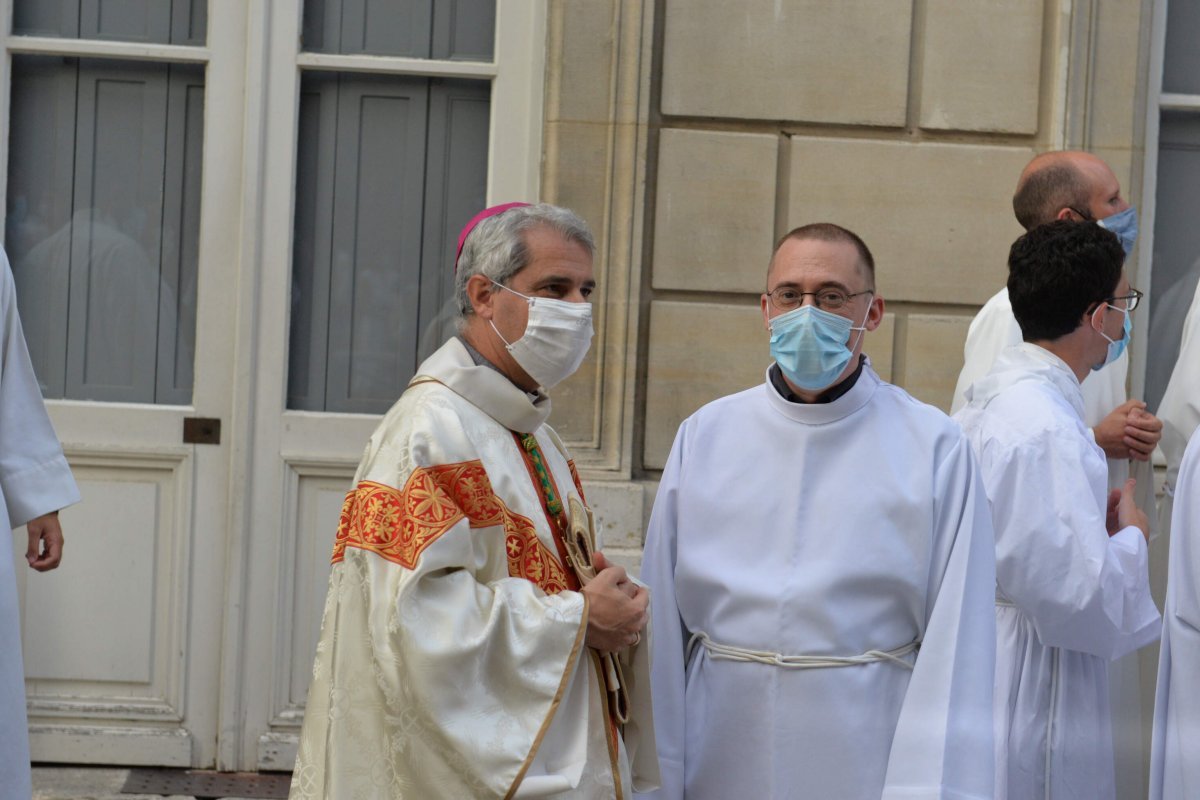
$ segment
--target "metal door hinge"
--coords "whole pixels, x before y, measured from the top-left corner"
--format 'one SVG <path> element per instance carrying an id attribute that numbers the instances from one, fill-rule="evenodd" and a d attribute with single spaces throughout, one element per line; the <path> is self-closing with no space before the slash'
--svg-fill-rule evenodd
<path id="1" fill-rule="evenodd" d="M 220 444 L 221 420 L 216 418 L 189 417 L 183 419 L 183 442 L 190 444 Z"/>

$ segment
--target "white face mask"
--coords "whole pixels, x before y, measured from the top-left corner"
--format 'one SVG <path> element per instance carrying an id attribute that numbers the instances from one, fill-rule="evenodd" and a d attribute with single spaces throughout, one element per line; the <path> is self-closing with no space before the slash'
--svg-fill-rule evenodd
<path id="1" fill-rule="evenodd" d="M 517 341 L 510 343 L 500 334 L 493 321 L 488 321 L 518 365 L 543 388 L 550 389 L 575 372 L 587 354 L 593 334 L 591 303 L 571 302 L 539 297 L 531 297 L 494 282 L 496 286 L 524 298 L 530 307 L 525 332 Z"/>

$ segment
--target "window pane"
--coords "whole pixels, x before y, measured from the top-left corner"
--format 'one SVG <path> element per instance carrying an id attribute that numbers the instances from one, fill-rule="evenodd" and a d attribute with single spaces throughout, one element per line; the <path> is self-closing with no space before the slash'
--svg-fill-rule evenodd
<path id="1" fill-rule="evenodd" d="M 206 38 L 207 14 L 207 0 L 14 0 L 13 30 L 15 34 L 171 44 L 204 45 Z"/>
<path id="2" fill-rule="evenodd" d="M 454 2 L 426 0 L 305 0 L 302 41 L 304 50 L 349 54 L 372 54 L 427 58 L 488 61 L 492 58 L 495 21 L 495 0 L 458 0 Z"/>
<path id="3" fill-rule="evenodd" d="M 1164 113 L 1161 124 L 1156 196 L 1150 335 L 1150 352 L 1154 355 L 1148 360 L 1145 400 L 1152 411 L 1157 409 L 1178 356 L 1183 323 L 1200 277 L 1200 229 L 1194 223 L 1196 190 L 1200 183 L 1200 116 L 1181 113 Z"/>
<path id="4" fill-rule="evenodd" d="M 1171 93 L 1200 94 L 1200 47 L 1196 47 L 1200 39 L 1200 4 L 1192 0 L 1173 0 L 1168 5 L 1168 13 L 1164 59 L 1163 91 Z"/>
<path id="5" fill-rule="evenodd" d="M 457 0 L 457 2 L 441 2 L 435 4 L 432 54 L 432 58 L 439 59 L 489 61 L 493 59 L 496 0 Z"/>
<path id="6" fill-rule="evenodd" d="M 380 413 L 392 404 L 416 369 L 423 338 L 439 338 L 450 319 L 445 302 L 452 288 L 451 266 L 458 228 L 482 205 L 485 193 L 489 85 L 483 82 L 307 73 L 302 79 L 298 151 L 289 384 L 289 408 Z"/>
<path id="7" fill-rule="evenodd" d="M 191 397 L 204 69 L 192 66 L 18 56 L 13 60 L 13 91 L 6 237 L 31 355 L 44 392 L 48 397 L 185 404 Z"/>

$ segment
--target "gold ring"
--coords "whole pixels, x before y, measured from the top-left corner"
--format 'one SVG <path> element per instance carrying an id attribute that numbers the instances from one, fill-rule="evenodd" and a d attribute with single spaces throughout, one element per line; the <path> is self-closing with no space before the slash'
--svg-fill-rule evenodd
<path id="1" fill-rule="evenodd" d="M 631 646 L 637 646 L 641 640 L 641 636 L 640 631 L 635 632 L 635 638 Z"/>

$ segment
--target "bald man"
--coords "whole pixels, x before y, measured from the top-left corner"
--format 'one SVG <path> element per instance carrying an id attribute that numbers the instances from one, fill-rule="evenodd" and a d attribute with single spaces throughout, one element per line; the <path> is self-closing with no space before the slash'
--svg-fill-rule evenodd
<path id="1" fill-rule="evenodd" d="M 1012 201 L 1017 221 L 1027 230 L 1055 220 L 1094 221 L 1117 234 L 1128 258 L 1137 236 L 1137 214 L 1122 195 L 1120 183 L 1106 162 L 1091 154 L 1074 150 L 1039 154 L 1023 169 Z M 1161 436 L 1162 423 L 1145 409 L 1144 401 L 1126 398 L 1128 359 L 1124 352 L 1115 362 L 1086 378 L 1082 384 L 1086 422 L 1109 459 L 1109 487 L 1119 488 L 1129 476 L 1129 460 L 1148 462 Z M 964 352 L 964 365 L 959 377 L 951 410 L 956 412 L 966 404 L 968 387 L 988 373 L 997 356 L 1005 347 L 1021 343 L 1021 334 L 1009 301 L 1007 288 L 1003 288 L 986 303 L 970 325 Z M 1143 490 L 1152 488 L 1150 473 L 1146 470 Z"/>
<path id="2" fill-rule="evenodd" d="M 1061 151 L 1037 155 L 1022 171 L 1012 200 L 1016 219 L 1027 231 L 1056 220 L 1094 221 L 1118 235 L 1127 258 L 1133 249 L 1137 234 L 1137 214 L 1122 195 L 1119 181 L 1105 161 L 1087 152 Z M 1108 458 L 1108 487 L 1121 488 L 1135 465 L 1137 505 L 1154 518 L 1153 477 L 1149 459 L 1162 434 L 1162 422 L 1145 410 L 1145 402 L 1127 398 L 1128 357 L 1124 352 L 1114 362 L 1091 374 L 1080 383 L 1084 404 L 1084 420 Z M 1137 798 L 1144 789 L 1140 784 L 1143 754 L 1137 654 L 1133 652 L 1110 665 L 1109 673 L 1118 798 Z M 952 408 L 955 413 L 967 404 L 969 387 L 987 374 L 1002 351 L 1023 341 L 1020 328 L 1013 314 L 1007 288 L 1003 288 L 986 303 L 971 323 L 964 349 L 965 362 L 957 384 Z"/>

